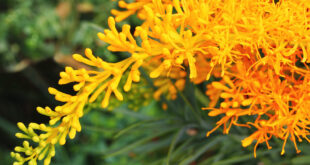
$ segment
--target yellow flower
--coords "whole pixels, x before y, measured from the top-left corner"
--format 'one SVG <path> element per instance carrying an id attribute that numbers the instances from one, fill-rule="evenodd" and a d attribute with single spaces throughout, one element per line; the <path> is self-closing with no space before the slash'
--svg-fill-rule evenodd
<path id="1" fill-rule="evenodd" d="M 130 85 L 127 85 L 133 81 L 139 81 L 139 74 L 132 78 L 140 65 L 141 64 L 130 58 L 114 64 L 105 62 L 101 59 L 93 55 L 91 49 L 86 49 L 85 54 L 87 58 L 85 58 L 78 54 L 74 54 L 73 58 L 78 61 L 102 70 L 104 71 L 97 71 L 81 69 L 74 70 L 72 67 L 66 67 L 64 72 L 60 72 L 60 77 L 59 84 L 66 84 L 74 82 L 76 84 L 72 87 L 78 93 L 73 96 L 59 91 L 50 87 L 48 90 L 50 94 L 55 95 L 55 99 L 65 104 L 55 107 L 55 109 L 38 107 L 37 110 L 40 114 L 50 117 L 49 125 L 32 123 L 31 122 L 27 128 L 23 123 L 18 123 L 18 126 L 24 133 L 17 133 L 16 136 L 25 140 L 23 147 L 16 147 L 14 151 L 25 153 L 25 158 L 18 153 L 12 153 L 12 155 L 17 161 L 16 163 L 22 164 L 27 161 L 30 163 L 35 164 L 37 160 L 41 160 L 44 159 L 44 164 L 49 164 L 51 159 L 55 154 L 54 144 L 65 145 L 67 135 L 72 140 L 75 136 L 77 131 L 81 132 L 81 126 L 79 120 L 83 115 L 83 110 L 86 103 L 91 103 L 96 100 L 100 93 L 105 92 L 104 98 L 102 101 L 102 107 L 107 107 L 109 103 L 110 94 L 114 94 L 117 99 L 121 101 L 123 100 L 123 96 L 119 90 L 118 85 L 124 72 L 132 65 L 130 70 L 131 74 L 127 77 L 127 81 L 124 87 L 126 91 L 130 90 Z M 35 148 L 25 144 L 29 144 L 28 139 L 38 144 Z"/>

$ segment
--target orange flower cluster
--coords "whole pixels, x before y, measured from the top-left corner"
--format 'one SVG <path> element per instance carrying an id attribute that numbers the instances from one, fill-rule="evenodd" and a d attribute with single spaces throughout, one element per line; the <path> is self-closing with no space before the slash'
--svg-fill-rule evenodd
<path id="1" fill-rule="evenodd" d="M 73 55 L 74 59 L 99 69 L 95 70 L 74 69 L 67 67 L 65 72 L 61 72 L 60 84 L 75 82 L 74 89 L 78 93 L 74 96 L 69 95 L 50 88 L 49 92 L 54 95 L 56 99 L 66 103 L 53 109 L 47 108 L 38 108 L 38 112 L 51 118 L 49 126 L 42 124 L 31 123 L 28 128 L 19 122 L 19 126 L 24 133 L 19 133 L 17 137 L 27 139 L 39 144 L 36 148 L 32 148 L 26 140 L 24 146 L 14 148 L 18 152 L 23 152 L 27 157 L 22 156 L 18 153 L 11 153 L 17 160 L 16 164 L 22 164 L 27 161 L 33 164 L 38 160 L 45 159 L 44 164 L 49 164 L 51 157 L 55 155 L 54 145 L 58 143 L 64 145 L 67 136 L 74 138 L 76 131 L 82 131 L 78 119 L 83 116 L 83 108 L 86 103 L 90 103 L 97 99 L 100 92 L 105 94 L 101 107 L 107 107 L 112 94 L 119 100 L 123 100 L 122 92 L 130 91 L 132 83 L 140 81 L 140 67 L 144 68 L 154 80 L 154 85 L 159 88 L 154 94 L 155 99 L 159 99 L 162 94 L 171 99 L 175 99 L 177 95 L 177 90 L 184 90 L 186 77 L 196 84 L 206 81 L 212 76 L 221 77 L 221 81 L 215 81 L 210 84 L 206 93 L 211 98 L 210 107 L 207 107 L 210 116 L 222 116 L 214 129 L 207 133 L 207 136 L 219 127 L 224 125 L 224 133 L 228 133 L 232 125 L 257 129 L 254 133 L 242 141 L 244 148 L 256 140 L 255 151 L 258 144 L 266 142 L 269 149 L 268 140 L 273 137 L 279 138 L 284 140 L 282 155 L 288 138 L 294 142 L 297 151 L 296 139 L 301 142 L 303 138 L 308 141 L 310 112 L 307 108 L 310 102 L 309 62 L 310 44 L 310 3 L 306 0 L 281 0 L 277 2 L 269 0 L 137 0 L 131 4 L 121 0 L 118 4 L 122 11 L 114 10 L 110 11 L 115 16 L 108 19 L 109 28 L 102 33 L 98 33 L 98 37 L 109 45 L 108 49 L 113 52 L 117 51 L 130 53 L 130 57 L 118 63 L 108 63 L 93 55 L 91 49 L 86 49 L 85 54 L 87 58 L 77 54 Z M 127 23 L 118 30 L 116 23 L 136 13 L 144 22 L 133 30 Z M 253 120 L 243 124 L 237 119 L 243 116 L 248 116 Z M 122 91 L 118 88 L 119 83 L 122 78 L 127 79 Z M 219 97 L 223 99 L 218 108 Z M 33 130 L 40 130 L 40 135 Z"/>
<path id="2" fill-rule="evenodd" d="M 204 108 L 210 110 L 209 116 L 216 116 L 221 114 L 225 115 L 217 123 L 215 128 L 207 133 L 207 137 L 220 126 L 224 126 L 224 133 L 228 134 L 232 125 L 251 128 L 252 126 L 256 129 L 254 133 L 241 141 L 244 147 L 249 146 L 255 139 L 256 143 L 254 153 L 255 157 L 258 144 L 266 142 L 268 149 L 272 149 L 267 141 L 273 137 L 279 138 L 284 140 L 283 146 L 281 154 L 284 154 L 285 150 L 284 148 L 288 138 L 294 143 L 297 153 L 301 152 L 297 149 L 296 139 L 300 142 L 305 138 L 309 143 L 310 141 L 306 136 L 310 134 L 309 130 L 310 118 L 308 108 L 310 104 L 309 75 L 306 70 L 293 69 L 292 66 L 282 66 L 279 76 L 275 71 L 270 64 L 257 65 L 255 60 L 245 58 L 242 63 L 238 63 L 230 68 L 231 72 L 227 72 L 220 82 L 212 82 L 209 86 L 209 90 L 206 94 L 214 94 L 220 97 L 214 98 L 213 102 L 221 98 L 225 101 L 220 102 L 220 108 Z M 237 119 L 250 115 L 250 119 L 245 123 Z M 292 59 L 292 63 L 298 63 L 299 59 Z"/>

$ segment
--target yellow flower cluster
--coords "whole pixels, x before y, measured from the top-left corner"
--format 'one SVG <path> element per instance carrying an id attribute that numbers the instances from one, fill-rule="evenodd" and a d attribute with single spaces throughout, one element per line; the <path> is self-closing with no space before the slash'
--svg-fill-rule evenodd
<path id="1" fill-rule="evenodd" d="M 70 67 L 66 67 L 65 71 L 60 73 L 59 84 L 76 83 L 73 87 L 77 94 L 73 96 L 61 92 L 53 88 L 49 88 L 49 92 L 54 95 L 56 100 L 64 102 L 63 106 L 58 106 L 53 110 L 49 108 L 37 108 L 37 112 L 50 117 L 49 125 L 30 123 L 28 127 L 21 123 L 17 125 L 24 133 L 16 133 L 17 137 L 26 139 L 21 147 L 16 147 L 15 151 L 23 154 L 13 152 L 12 156 L 16 159 L 16 165 L 29 161 L 29 164 L 36 164 L 37 160 L 44 160 L 44 164 L 49 164 L 51 159 L 55 154 L 54 144 L 65 145 L 67 134 L 72 139 L 82 129 L 78 119 L 83 116 L 83 108 L 85 104 L 95 101 L 99 94 L 104 93 L 101 107 L 107 107 L 112 93 L 119 101 L 123 100 L 122 90 L 118 88 L 121 78 L 126 78 L 126 82 L 123 88 L 125 92 L 129 91 L 133 82 L 140 82 L 140 67 L 144 67 L 159 89 L 154 92 L 154 98 L 159 99 L 161 95 L 169 93 L 167 98 L 176 99 L 177 91 L 184 89 L 186 76 L 196 85 L 214 76 L 222 79 L 210 84 L 206 93 L 211 99 L 209 110 L 209 116 L 222 116 L 214 129 L 207 133 L 207 136 L 223 124 L 224 133 L 228 133 L 232 125 L 257 129 L 254 133 L 242 141 L 242 145 L 246 147 L 256 140 L 255 151 L 258 144 L 266 142 L 269 149 L 268 140 L 273 137 L 279 138 L 284 140 L 282 155 L 288 138 L 294 142 L 297 151 L 296 139 L 300 142 L 303 138 L 308 141 L 310 118 L 310 112 L 308 108 L 310 104 L 310 81 L 308 64 L 310 60 L 307 56 L 310 52 L 310 3 L 306 0 L 281 0 L 277 2 L 269 0 L 137 0 L 131 4 L 121 0 L 118 4 L 122 11 L 114 10 L 110 11 L 115 16 L 108 19 L 109 28 L 102 33 L 98 33 L 98 37 L 109 45 L 108 49 L 113 52 L 117 51 L 130 53 L 130 57 L 118 63 L 108 63 L 93 55 L 90 49 L 85 50 L 85 57 L 74 53 L 73 58 L 78 61 L 97 68 L 97 71 L 81 69 L 75 70 Z M 119 31 L 114 24 L 136 13 L 143 23 L 134 29 L 126 24 Z M 237 119 L 243 116 L 251 116 L 253 121 L 243 123 Z M 28 140 L 37 143 L 37 147 L 30 147 Z M 218 108 L 219 97 L 224 100 Z M 128 76 L 124 76 L 124 72 L 129 72 Z"/>

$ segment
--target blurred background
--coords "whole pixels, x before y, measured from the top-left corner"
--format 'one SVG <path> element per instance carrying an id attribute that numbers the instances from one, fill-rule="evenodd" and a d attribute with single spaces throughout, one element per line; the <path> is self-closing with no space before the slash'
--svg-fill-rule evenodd
<path id="1" fill-rule="evenodd" d="M 51 164 L 75 165 L 94 164 L 131 165 L 148 164 L 219 164 L 282 164 L 310 164 L 310 146 L 305 144 L 300 146 L 302 153 L 296 157 L 292 144 L 288 144 L 285 157 L 280 155 L 282 141 L 276 140 L 272 141 L 273 150 L 268 151 L 264 145 L 258 147 L 258 159 L 253 158 L 253 146 L 246 148 L 242 147 L 240 141 L 251 133 L 248 129 L 233 128 L 230 135 L 223 135 L 219 130 L 206 139 L 205 133 L 214 127 L 216 118 L 207 117 L 207 112 L 199 110 L 202 106 L 207 106 L 208 100 L 203 93 L 207 82 L 196 88 L 188 82 L 188 88 L 174 101 L 168 101 L 163 98 L 163 102 L 157 102 L 152 99 L 154 89 L 151 80 L 145 76 L 139 85 L 134 85 L 132 91 L 125 95 L 126 100 L 120 103 L 112 99 L 108 109 L 100 109 L 100 102 L 85 106 L 85 115 L 81 120 L 82 130 L 73 141 L 69 140 L 65 146 L 57 147 L 55 157 Z M 54 107 L 59 104 L 47 93 L 47 88 L 51 86 L 68 93 L 73 93 L 72 86 L 58 86 L 59 73 L 65 66 L 80 67 L 86 67 L 74 61 L 71 56 L 74 52 L 83 54 L 84 48 L 92 48 L 95 54 L 107 61 L 114 62 L 125 58 L 126 54 L 110 52 L 106 50 L 107 45 L 99 40 L 95 34 L 107 27 L 107 19 L 111 8 L 117 8 L 117 2 L 106 0 L 0 0 L 0 154 L 0 165 L 12 164 L 13 160 L 8 156 L 14 147 L 21 144 L 22 140 L 15 138 L 15 134 L 18 130 L 16 126 L 17 122 L 31 123 L 29 122 L 46 123 L 49 119 L 39 114 L 35 110 L 37 106 L 47 106 Z M 141 23 L 135 16 L 132 16 L 118 25 L 120 26 L 125 23 L 135 26 Z M 162 110 L 162 105 L 169 106 L 167 111 Z"/>

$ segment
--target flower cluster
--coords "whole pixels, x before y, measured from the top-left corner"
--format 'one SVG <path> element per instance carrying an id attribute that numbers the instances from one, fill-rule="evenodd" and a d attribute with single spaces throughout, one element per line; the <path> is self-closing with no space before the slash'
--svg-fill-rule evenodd
<path id="1" fill-rule="evenodd" d="M 37 112 L 50 117 L 49 125 L 30 123 L 28 127 L 21 123 L 17 125 L 24 133 L 16 133 L 17 137 L 26 139 L 21 147 L 16 147 L 14 151 L 24 153 L 24 157 L 13 151 L 12 156 L 16 158 L 15 164 L 22 164 L 27 161 L 31 164 L 36 164 L 37 160 L 44 160 L 44 164 L 49 164 L 51 159 L 55 155 L 54 144 L 65 144 L 67 135 L 72 139 L 82 129 L 78 119 L 83 116 L 83 108 L 85 104 L 94 102 L 100 94 L 104 94 L 102 101 L 102 107 L 108 107 L 111 94 L 122 102 L 124 92 L 130 91 L 133 82 L 140 82 L 140 70 L 141 66 L 154 80 L 154 85 L 159 88 L 154 93 L 154 98 L 159 99 L 163 94 L 169 99 L 176 99 L 178 90 L 183 90 L 187 76 L 195 85 L 209 80 L 211 76 L 217 77 L 220 81 L 214 81 L 208 85 L 206 93 L 212 102 L 205 109 L 209 110 L 209 116 L 222 116 L 215 128 L 206 134 L 207 136 L 220 126 L 224 126 L 224 133 L 228 133 L 232 125 L 246 127 L 255 129 L 254 133 L 242 141 L 244 148 L 256 140 L 255 151 L 258 144 L 265 142 L 269 148 L 268 140 L 273 137 L 284 139 L 282 155 L 288 138 L 294 143 L 299 153 L 295 140 L 301 141 L 309 136 L 310 113 L 308 109 L 310 102 L 310 72 L 308 67 L 310 48 L 310 3 L 306 0 L 281 0 L 277 2 L 269 0 L 137 0 L 131 4 L 121 0 L 118 4 L 122 11 L 114 10 L 110 12 L 115 16 L 108 19 L 109 28 L 98 34 L 99 39 L 109 44 L 108 50 L 130 53 L 130 57 L 117 63 L 108 63 L 93 55 L 90 49 L 85 50 L 85 57 L 78 54 L 73 55 L 73 59 L 98 69 L 94 70 L 76 69 L 67 66 L 65 71 L 60 73 L 59 84 L 76 83 L 73 87 L 77 93 L 73 96 L 59 91 L 53 88 L 49 88 L 49 92 L 54 95 L 56 100 L 64 102 L 63 106 L 58 106 L 53 110 L 48 107 L 44 108 L 38 107 Z M 133 29 L 127 23 L 118 30 L 115 24 L 136 13 L 143 23 Z M 237 119 L 248 115 L 252 120 L 243 123 Z M 30 147 L 28 140 L 37 143 L 37 147 Z M 125 84 L 119 88 L 121 78 L 125 79 Z M 217 107 L 221 97 L 223 101 Z"/>

